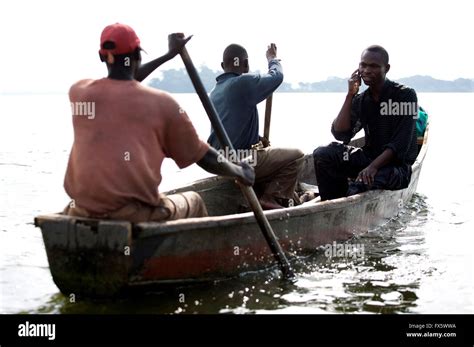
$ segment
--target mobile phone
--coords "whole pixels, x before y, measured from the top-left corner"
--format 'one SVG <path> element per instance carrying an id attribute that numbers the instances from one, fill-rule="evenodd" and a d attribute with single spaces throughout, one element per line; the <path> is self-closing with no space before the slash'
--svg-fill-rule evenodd
<path id="1" fill-rule="evenodd" d="M 357 75 L 359 84 L 360 86 L 362 81 L 361 80 L 361 75 L 360 70 L 357 70 Z"/>

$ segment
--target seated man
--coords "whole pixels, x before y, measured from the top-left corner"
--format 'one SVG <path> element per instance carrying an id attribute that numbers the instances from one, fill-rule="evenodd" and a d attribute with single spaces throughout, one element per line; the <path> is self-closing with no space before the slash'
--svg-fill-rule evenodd
<path id="1" fill-rule="evenodd" d="M 270 70 L 265 74 L 249 74 L 249 65 L 247 51 L 241 45 L 231 44 L 224 50 L 222 66 L 224 73 L 217 77 L 217 82 L 210 95 L 212 101 L 236 151 L 251 153 L 255 168 L 256 181 L 263 189 L 260 199 L 263 209 L 275 209 L 290 206 L 294 203 L 299 203 L 295 190 L 297 182 L 297 175 L 303 163 L 303 153 L 297 149 L 273 148 L 259 144 L 259 120 L 257 108 L 257 104 L 269 97 L 283 81 L 283 74 L 280 62 L 276 59 L 277 50 L 274 44 L 268 47 L 266 54 Z M 222 148 L 213 130 L 207 142 L 217 149 Z"/>
<path id="2" fill-rule="evenodd" d="M 371 189 L 384 189 L 395 190 L 408 187 L 411 177 L 411 166 L 417 157 L 416 129 L 415 125 L 418 111 L 416 94 L 414 90 L 386 79 L 386 75 L 390 68 L 388 53 L 382 46 L 369 46 L 362 54 L 359 66 L 348 82 L 348 92 L 341 110 L 332 125 L 332 133 L 337 140 L 343 141 L 343 144 L 334 142 L 327 146 L 317 148 L 313 153 L 318 184 L 322 201 L 355 194 Z M 365 132 L 365 146 L 361 149 L 346 145 L 362 128 Z M 369 88 L 362 93 L 358 94 L 361 78 Z M 348 178 L 356 179 L 348 186 Z"/>
<path id="3" fill-rule="evenodd" d="M 106 62 L 109 77 L 97 80 L 82 80 L 72 86 L 69 93 L 73 114 L 74 140 L 65 178 L 64 186 L 72 201 L 64 212 L 70 215 L 97 218 L 125 219 L 134 222 L 171 220 L 182 218 L 207 216 L 207 211 L 203 201 L 197 193 L 191 192 L 167 196 L 158 193 L 158 187 L 161 181 L 161 166 L 165 157 L 172 158 L 181 169 L 195 163 L 212 173 L 234 177 L 244 184 L 251 185 L 255 182 L 253 168 L 245 164 L 235 165 L 219 157 L 217 152 L 199 139 L 191 122 L 186 114 L 169 94 L 158 90 L 143 86 L 133 78 L 143 79 L 158 65 L 176 55 L 186 42 L 182 34 L 170 35 L 170 52 L 163 58 L 148 64 L 141 70 L 140 42 L 132 28 L 119 23 L 106 27 L 102 33 L 100 52 L 101 60 Z"/>

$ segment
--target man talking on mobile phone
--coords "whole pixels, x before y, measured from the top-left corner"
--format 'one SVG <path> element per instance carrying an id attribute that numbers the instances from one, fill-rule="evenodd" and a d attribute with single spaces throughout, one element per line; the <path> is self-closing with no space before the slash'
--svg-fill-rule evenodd
<path id="1" fill-rule="evenodd" d="M 381 46 L 373 45 L 363 51 L 358 69 L 354 72 L 348 82 L 348 91 L 341 110 L 333 122 L 331 131 L 335 138 L 343 143 L 333 142 L 327 146 L 319 147 L 313 152 L 316 176 L 322 201 L 357 194 L 368 190 L 379 189 L 397 190 L 408 187 L 411 177 L 411 165 L 415 162 L 417 154 L 416 133 L 416 117 L 418 113 L 416 92 L 412 89 L 388 80 L 385 75 L 390 71 L 389 56 L 386 50 Z M 365 144 L 363 148 L 348 146 L 349 141 L 362 129 L 365 133 Z M 368 86 L 367 90 L 358 95 L 361 79 Z"/>

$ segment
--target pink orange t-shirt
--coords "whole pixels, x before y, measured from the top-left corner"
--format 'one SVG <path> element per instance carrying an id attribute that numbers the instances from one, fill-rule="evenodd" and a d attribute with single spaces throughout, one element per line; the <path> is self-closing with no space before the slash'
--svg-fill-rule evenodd
<path id="1" fill-rule="evenodd" d="M 74 140 L 69 160 L 64 183 L 65 190 L 77 205 L 94 214 L 104 214 L 118 209 L 133 201 L 139 201 L 156 207 L 159 203 L 158 187 L 161 181 L 161 166 L 165 157 L 172 158 L 181 169 L 201 160 L 209 148 L 207 144 L 199 139 L 191 122 L 186 114 L 169 94 L 158 90 L 143 86 L 138 81 L 124 81 L 105 78 L 98 80 L 81 80 L 71 87 L 69 94 L 73 116 Z"/>

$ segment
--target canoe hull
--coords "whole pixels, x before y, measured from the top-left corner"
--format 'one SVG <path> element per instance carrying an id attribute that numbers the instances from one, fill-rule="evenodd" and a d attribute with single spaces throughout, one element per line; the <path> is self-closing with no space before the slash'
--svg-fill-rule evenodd
<path id="1" fill-rule="evenodd" d="M 169 224 L 165 230 L 158 230 L 151 222 L 140 225 L 142 232 L 135 242 L 137 253 L 148 246 L 150 253 L 137 254 L 134 268 L 138 270 L 133 276 L 132 283 L 160 281 L 169 281 L 213 279 L 234 276 L 246 271 L 258 270 L 276 264 L 258 225 L 254 222 L 252 213 L 229 219 L 211 216 L 208 221 L 202 221 L 191 230 L 180 223 Z M 267 212 L 266 215 L 285 252 L 290 255 L 304 255 L 314 252 L 318 247 L 337 242 L 342 242 L 379 225 L 398 214 L 400 210 L 411 198 L 416 188 L 414 180 L 412 186 L 404 190 L 396 191 L 373 191 L 357 196 L 329 201 L 307 206 L 296 207 L 288 210 Z M 195 223 L 192 219 L 188 223 Z"/>

